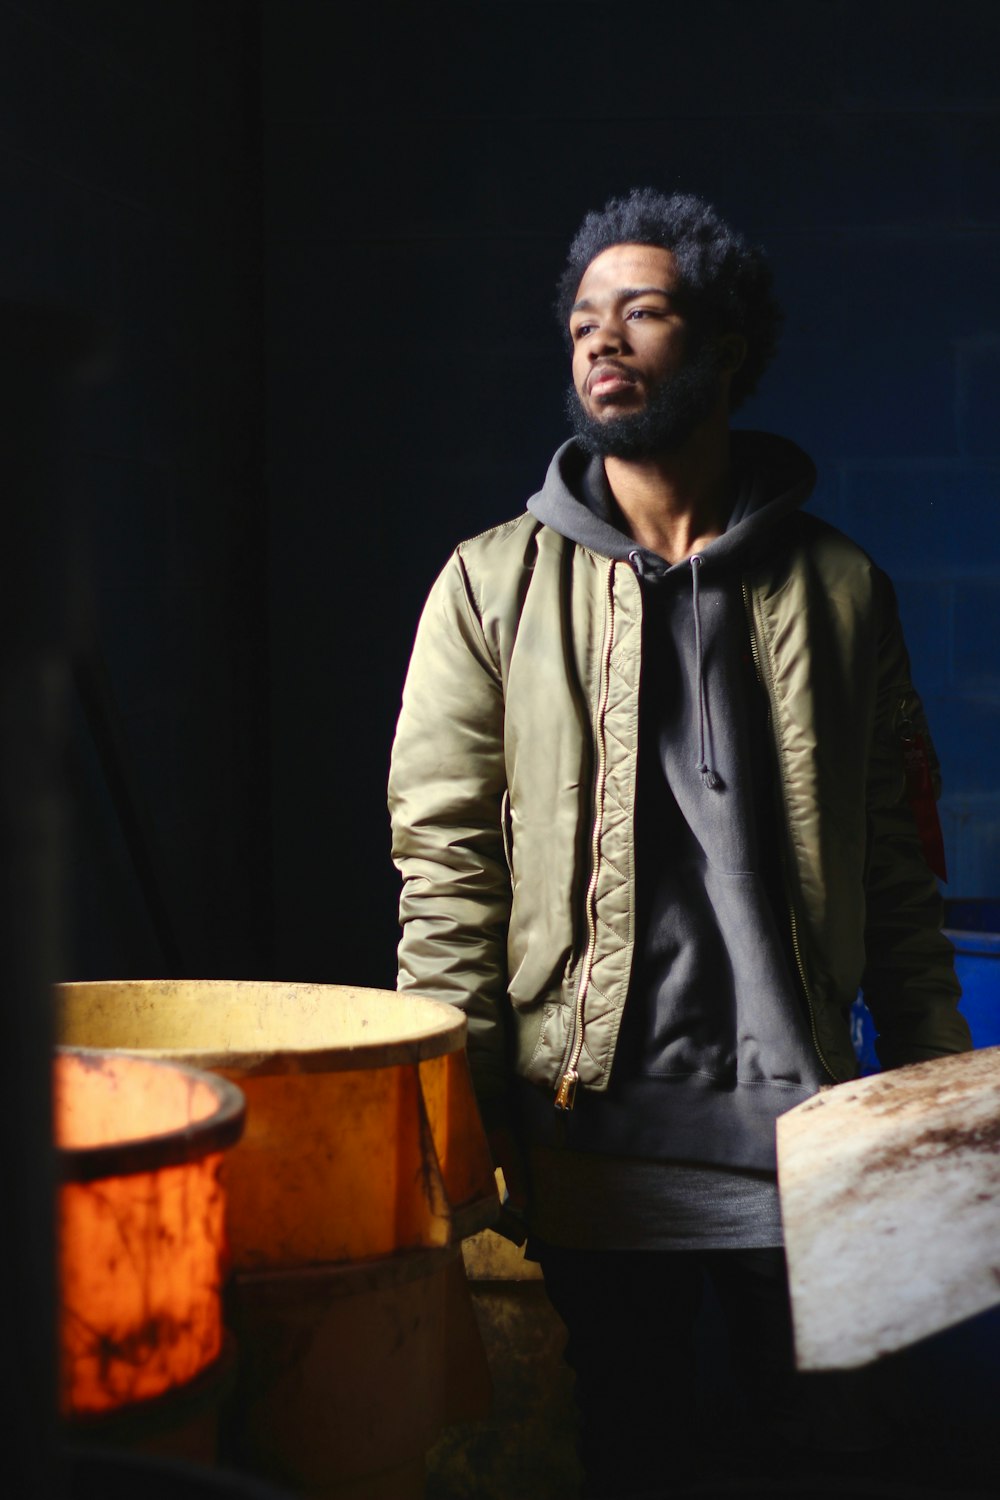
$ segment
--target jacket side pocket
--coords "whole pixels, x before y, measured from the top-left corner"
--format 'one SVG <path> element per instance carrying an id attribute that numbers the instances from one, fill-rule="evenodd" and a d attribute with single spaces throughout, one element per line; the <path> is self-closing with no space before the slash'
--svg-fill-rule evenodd
<path id="1" fill-rule="evenodd" d="M 504 853 L 509 872 L 513 882 L 513 835 L 512 818 L 509 789 L 505 789 L 502 797 L 500 821 Z"/>

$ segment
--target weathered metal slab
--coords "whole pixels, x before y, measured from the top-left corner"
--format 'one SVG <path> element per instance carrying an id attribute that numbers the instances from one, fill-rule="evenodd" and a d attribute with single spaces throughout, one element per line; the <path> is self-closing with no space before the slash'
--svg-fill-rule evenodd
<path id="1" fill-rule="evenodd" d="M 1000 1303 L 1000 1046 L 923 1063 L 832 1088 L 788 1112 L 777 1121 L 779 1177 L 798 1365 L 803 1370 L 861 1366 Z"/>

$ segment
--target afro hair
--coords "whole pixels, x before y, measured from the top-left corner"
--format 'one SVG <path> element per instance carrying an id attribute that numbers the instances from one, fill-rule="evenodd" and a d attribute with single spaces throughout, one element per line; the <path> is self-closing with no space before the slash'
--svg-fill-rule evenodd
<path id="1" fill-rule="evenodd" d="M 601 253 L 613 245 L 626 243 L 652 245 L 669 250 L 675 258 L 686 312 L 701 333 L 709 337 L 737 331 L 746 341 L 746 358 L 733 377 L 730 393 L 730 409 L 736 409 L 756 388 L 761 375 L 776 351 L 782 313 L 772 293 L 772 274 L 762 249 L 751 246 L 721 218 L 713 207 L 695 196 L 684 194 L 665 195 L 651 188 L 638 188 L 621 198 L 612 198 L 601 211 L 589 212 L 571 243 L 567 263 L 558 283 L 555 311 L 565 332 L 580 282 L 587 267 Z"/>

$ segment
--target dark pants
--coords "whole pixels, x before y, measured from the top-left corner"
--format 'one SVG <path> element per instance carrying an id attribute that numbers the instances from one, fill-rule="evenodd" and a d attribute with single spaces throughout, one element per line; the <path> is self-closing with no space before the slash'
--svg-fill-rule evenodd
<path id="1" fill-rule="evenodd" d="M 670 1495 L 671 1489 L 707 1476 L 785 1474 L 798 1463 L 810 1468 L 814 1454 L 827 1450 L 867 1449 L 883 1439 L 868 1397 L 866 1376 L 800 1376 L 795 1373 L 784 1255 L 780 1249 L 691 1252 L 598 1252 L 562 1250 L 534 1244 L 551 1301 L 568 1328 L 566 1357 L 575 1374 L 580 1426 L 579 1450 L 585 1473 L 584 1496 L 599 1500 L 636 1495 Z M 726 1328 L 732 1382 L 727 1391 L 705 1366 L 714 1362 L 699 1320 L 708 1279 Z"/>

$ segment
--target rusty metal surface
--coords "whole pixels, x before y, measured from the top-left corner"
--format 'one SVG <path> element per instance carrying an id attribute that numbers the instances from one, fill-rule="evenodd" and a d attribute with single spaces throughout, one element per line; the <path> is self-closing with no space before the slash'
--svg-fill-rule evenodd
<path id="1" fill-rule="evenodd" d="M 1000 1303 L 1000 1048 L 990 1048 L 904 1068 L 826 1090 L 779 1119 L 777 1130 L 780 1185 L 798 1363 L 801 1369 L 851 1368 L 877 1359 Z"/>

